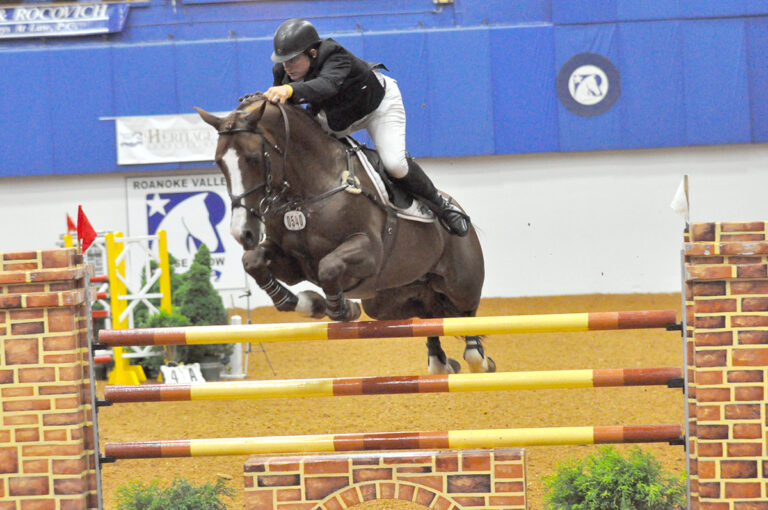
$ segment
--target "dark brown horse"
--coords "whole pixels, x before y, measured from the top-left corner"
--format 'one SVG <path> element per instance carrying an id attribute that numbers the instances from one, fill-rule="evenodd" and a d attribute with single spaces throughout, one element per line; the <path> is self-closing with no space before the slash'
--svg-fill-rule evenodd
<path id="1" fill-rule="evenodd" d="M 327 315 L 333 320 L 350 321 L 360 317 L 360 304 L 347 298 L 360 299 L 367 315 L 379 320 L 474 316 L 479 304 L 484 275 L 484 263 L 480 243 L 473 228 L 467 237 L 452 236 L 436 222 L 426 223 L 398 219 L 394 209 L 383 204 L 359 161 L 345 144 L 324 133 L 315 120 L 300 107 L 272 104 L 257 94 L 250 97 L 224 119 L 197 108 L 204 121 L 218 130 L 219 136 L 215 159 L 226 179 L 232 203 L 232 234 L 246 250 L 242 260 L 245 270 L 272 299 L 278 310 L 299 312 L 317 318 Z M 494 371 L 495 363 L 485 355 L 478 336 L 466 336 L 464 357 L 472 371 Z M 459 371 L 458 361 L 447 359 L 437 336 L 428 338 L 429 373 L 451 373 Z M 310 290 L 296 296 L 282 284 L 294 285 L 307 280 L 324 290 L 325 298 Z"/>

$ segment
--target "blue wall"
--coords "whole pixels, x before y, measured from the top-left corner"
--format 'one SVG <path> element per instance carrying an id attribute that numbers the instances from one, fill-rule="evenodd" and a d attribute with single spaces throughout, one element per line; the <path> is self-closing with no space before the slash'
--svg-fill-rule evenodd
<path id="1" fill-rule="evenodd" d="M 191 113 L 194 105 L 213 111 L 231 110 L 243 93 L 266 89 L 271 84 L 271 35 L 282 20 L 299 15 L 312 19 L 322 34 L 332 36 L 365 59 L 386 63 L 403 90 L 408 118 L 408 146 L 413 155 L 429 157 L 766 142 L 768 134 L 768 1 L 746 0 L 461 0 L 439 7 L 430 0 L 347 0 L 266 2 L 183 0 L 175 3 L 155 0 L 142 4 L 132 4 L 124 32 L 107 36 L 2 41 L 0 50 L 0 176 L 91 173 L 200 167 L 200 163 L 120 167 L 116 163 L 114 124 L 99 117 Z M 570 112 L 558 99 L 555 88 L 557 72 L 572 56 L 588 51 L 609 58 L 621 76 L 621 95 L 612 108 L 601 115 L 585 117 Z"/>

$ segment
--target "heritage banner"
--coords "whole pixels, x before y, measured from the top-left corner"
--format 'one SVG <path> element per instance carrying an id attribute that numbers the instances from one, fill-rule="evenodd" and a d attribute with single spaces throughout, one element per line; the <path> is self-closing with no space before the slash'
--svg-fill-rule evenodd
<path id="1" fill-rule="evenodd" d="M 124 117 L 115 118 L 117 150 L 117 161 L 119 165 L 149 164 L 183 162 L 213 161 L 218 137 L 217 132 L 196 114 L 178 114 L 176 115 L 163 115 Z"/>
<path id="2" fill-rule="evenodd" d="M 54 37 L 88 35 L 109 33 L 122 31 L 126 20 L 129 9 L 129 3 L 98 3 L 79 2 L 75 3 L 62 3 L 39 5 L 18 5 L 0 8 L 0 39 L 7 39 L 33 37 Z"/>

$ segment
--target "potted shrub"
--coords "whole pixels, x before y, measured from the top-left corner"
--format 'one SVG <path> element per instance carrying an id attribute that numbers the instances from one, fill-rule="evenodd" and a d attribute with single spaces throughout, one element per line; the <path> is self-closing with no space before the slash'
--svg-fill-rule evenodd
<path id="1" fill-rule="evenodd" d="M 184 275 L 184 282 L 180 290 L 180 313 L 189 319 L 192 325 L 223 325 L 228 323 L 229 317 L 220 297 L 211 282 L 211 261 L 209 249 L 204 244 L 199 247 L 189 271 Z M 209 345 L 188 345 L 178 346 L 176 354 L 178 361 L 185 363 L 200 363 L 201 372 L 206 381 L 220 380 L 221 371 L 234 350 L 234 346 L 230 344 L 211 344 Z"/>

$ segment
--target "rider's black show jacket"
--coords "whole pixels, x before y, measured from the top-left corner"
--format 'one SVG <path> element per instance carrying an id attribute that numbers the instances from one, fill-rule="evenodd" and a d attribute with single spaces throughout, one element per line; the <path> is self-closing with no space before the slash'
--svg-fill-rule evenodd
<path id="1" fill-rule="evenodd" d="M 290 84 L 293 90 L 290 101 L 294 103 L 307 103 L 310 111 L 316 115 L 321 110 L 325 111 L 329 127 L 335 131 L 342 131 L 358 120 L 375 110 L 379 105 L 384 95 L 384 88 L 372 70 L 384 67 L 380 64 L 371 64 L 355 56 L 331 38 L 320 41 L 317 58 L 311 59 L 310 68 L 303 81 L 292 82 L 280 63 L 273 66 L 274 85 Z"/>

